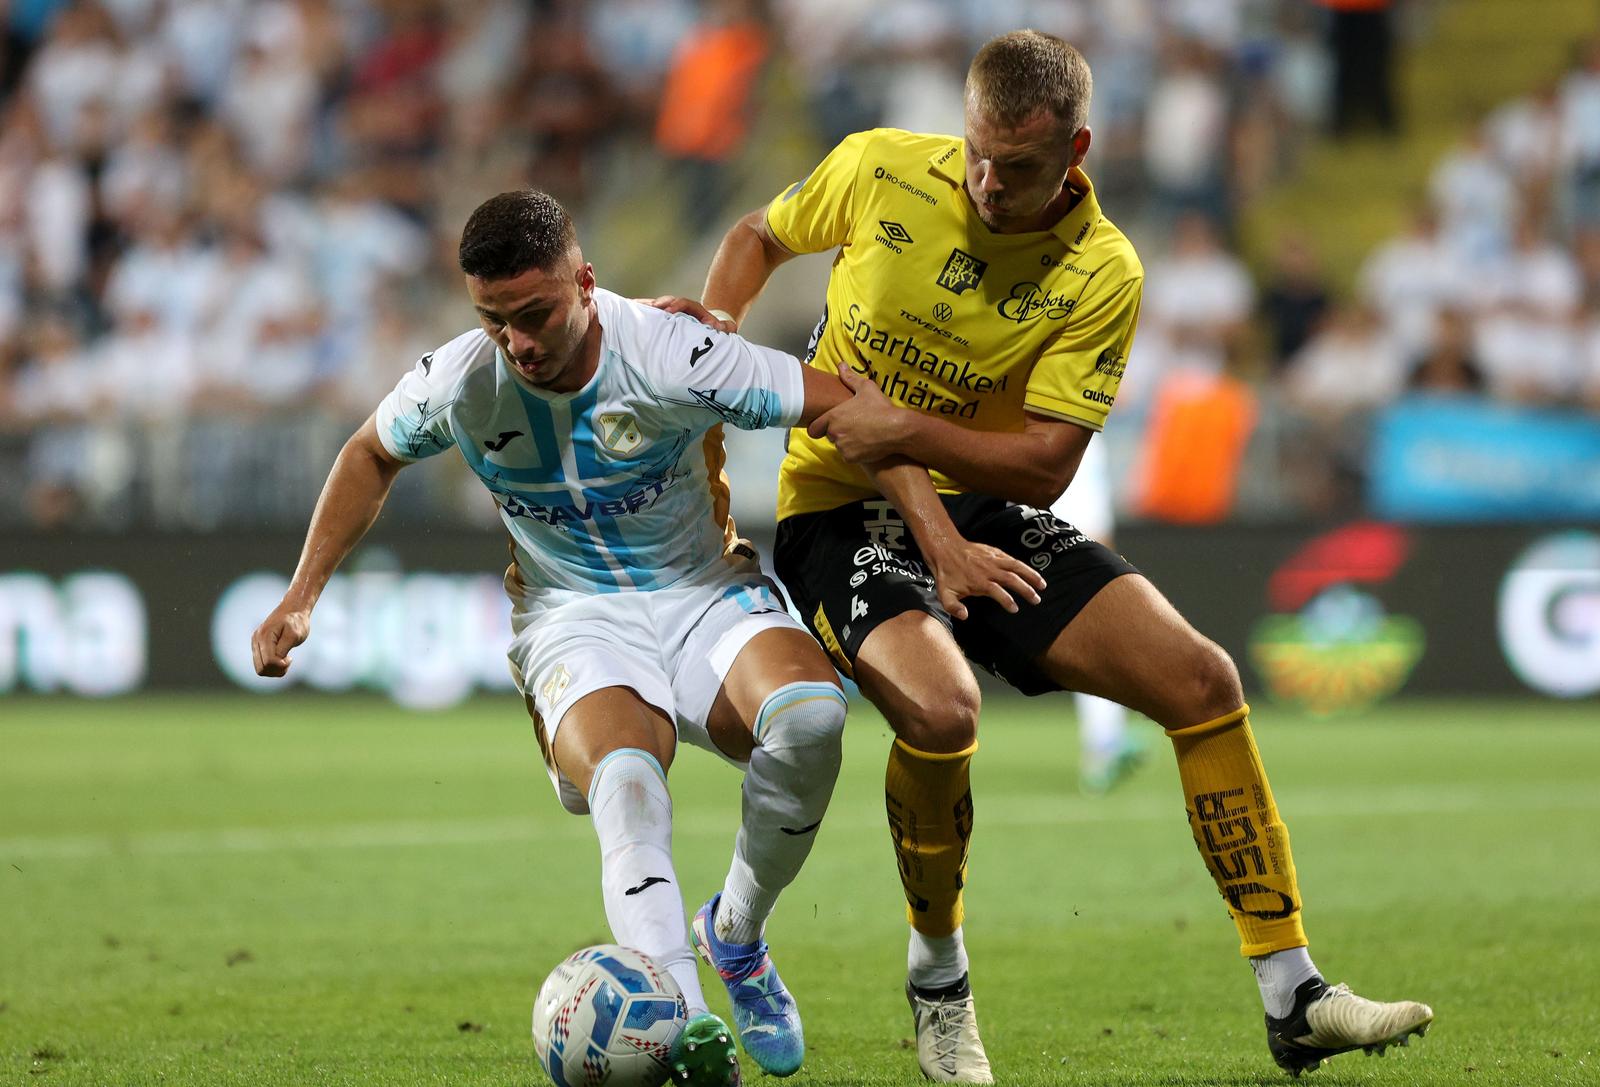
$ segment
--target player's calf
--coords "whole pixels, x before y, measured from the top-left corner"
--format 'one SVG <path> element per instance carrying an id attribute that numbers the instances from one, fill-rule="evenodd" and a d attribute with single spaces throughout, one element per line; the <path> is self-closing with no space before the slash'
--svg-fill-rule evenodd
<path id="1" fill-rule="evenodd" d="M 600 847 L 602 890 L 608 922 L 617 943 L 643 951 L 672 976 L 683 992 L 692 1012 L 706 1008 L 688 945 L 683 902 L 671 853 L 672 803 L 661 766 L 651 754 L 635 748 L 622 748 L 604 757 L 592 777 L 588 802 Z"/>
<path id="2" fill-rule="evenodd" d="M 743 812 L 732 863 L 724 887 L 719 936 L 733 943 L 744 944 L 757 940 L 780 892 L 792 882 L 810 852 L 826 812 L 839 771 L 846 704 L 842 691 L 830 682 L 795 682 L 776 689 L 763 701 L 752 731 L 755 741 L 743 786 Z"/>

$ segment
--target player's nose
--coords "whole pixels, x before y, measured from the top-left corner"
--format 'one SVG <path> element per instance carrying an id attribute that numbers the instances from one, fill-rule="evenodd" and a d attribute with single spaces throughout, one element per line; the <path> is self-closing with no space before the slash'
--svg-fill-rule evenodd
<path id="1" fill-rule="evenodd" d="M 505 329 L 506 348 L 509 353 L 516 357 L 521 357 L 531 352 L 533 345 L 533 338 L 509 326 Z"/>

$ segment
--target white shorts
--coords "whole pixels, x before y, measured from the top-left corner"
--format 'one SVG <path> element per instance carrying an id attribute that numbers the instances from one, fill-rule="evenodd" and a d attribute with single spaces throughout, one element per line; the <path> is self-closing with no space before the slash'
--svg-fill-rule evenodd
<path id="1" fill-rule="evenodd" d="M 1050 512 L 1073 525 L 1091 539 L 1104 543 L 1113 536 L 1115 520 L 1109 464 L 1103 435 L 1090 440 L 1068 490 L 1052 506 Z"/>
<path id="2" fill-rule="evenodd" d="M 674 722 L 677 737 L 740 766 L 712 743 L 704 722 L 739 651 L 758 633 L 772 628 L 804 630 L 784 609 L 781 593 L 752 560 L 731 557 L 726 567 L 700 577 L 690 586 L 595 595 L 563 594 L 554 602 L 547 596 L 531 608 L 514 598 L 512 621 L 513 637 L 508 653 L 512 674 L 532 716 L 547 769 L 563 806 L 575 815 L 588 813 L 587 799 L 557 767 L 552 754 L 555 735 L 567 710 L 580 698 L 604 687 L 628 687 Z"/>

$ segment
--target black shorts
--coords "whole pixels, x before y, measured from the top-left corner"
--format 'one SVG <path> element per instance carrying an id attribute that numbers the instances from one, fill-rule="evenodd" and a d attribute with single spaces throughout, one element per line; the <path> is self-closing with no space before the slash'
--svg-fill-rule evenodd
<path id="1" fill-rule="evenodd" d="M 876 626 L 906 611 L 924 611 L 947 625 L 966 657 L 1028 696 L 1062 689 L 1034 663 L 1104 584 L 1136 569 L 1120 556 L 1048 512 L 980 494 L 941 495 L 956 528 L 967 540 L 996 547 L 1039 570 L 1048 581 L 1039 604 L 1023 603 L 1015 615 L 987 597 L 968 598 L 969 618 L 955 623 L 939 604 L 933 581 L 908 527 L 887 499 L 864 500 L 821 512 L 791 516 L 778 524 L 773 564 L 806 622 L 843 671 L 851 673 L 861 645 Z"/>

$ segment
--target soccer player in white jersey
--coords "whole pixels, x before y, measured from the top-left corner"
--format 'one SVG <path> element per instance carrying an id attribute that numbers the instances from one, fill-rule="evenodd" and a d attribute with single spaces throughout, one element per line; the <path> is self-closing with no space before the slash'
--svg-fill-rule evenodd
<path id="1" fill-rule="evenodd" d="M 1115 701 L 1082 692 L 1074 692 L 1073 697 L 1078 726 L 1080 787 L 1085 793 L 1102 794 L 1109 791 L 1135 770 L 1144 758 L 1144 748 L 1128 731 L 1128 710 Z M 1103 442 L 1090 440 L 1069 487 L 1050 508 L 1052 514 L 1075 527 L 1087 537 L 1112 548 L 1115 518 L 1109 462 Z"/>
<path id="2" fill-rule="evenodd" d="M 496 499 L 515 554 L 505 581 L 513 606 L 510 662 L 558 796 L 568 812 L 591 815 L 601 848 L 603 900 L 615 940 L 648 953 L 679 982 L 692 1016 L 671 1057 L 675 1083 L 737 1084 L 739 1063 L 727 1028 L 709 1012 L 696 973 L 671 851 L 671 806 L 666 777 L 680 737 L 745 768 L 742 814 L 726 883 L 694 916 L 692 945 L 723 977 L 744 1048 L 767 1073 L 787 1076 L 802 1063 L 803 1035 L 795 1003 L 775 971 L 763 936 L 765 919 L 809 852 L 838 774 L 845 701 L 826 655 L 790 615 L 729 520 L 721 438 L 724 422 L 746 429 L 802 425 L 849 397 L 842 383 L 793 358 L 598 289 L 565 211 L 545 193 L 529 190 L 491 197 L 468 218 L 459 260 L 480 325 L 423 357 L 346 444 L 325 483 L 291 587 L 253 636 L 254 665 L 261 675 L 282 675 L 309 632 L 312 608 L 333 571 L 369 528 L 401 467 L 454 446 Z M 1043 580 L 1020 562 L 956 535 L 923 468 L 898 460 L 871 465 L 868 473 L 907 509 L 945 599 L 987 594 L 1009 608 L 1035 601 Z"/>

